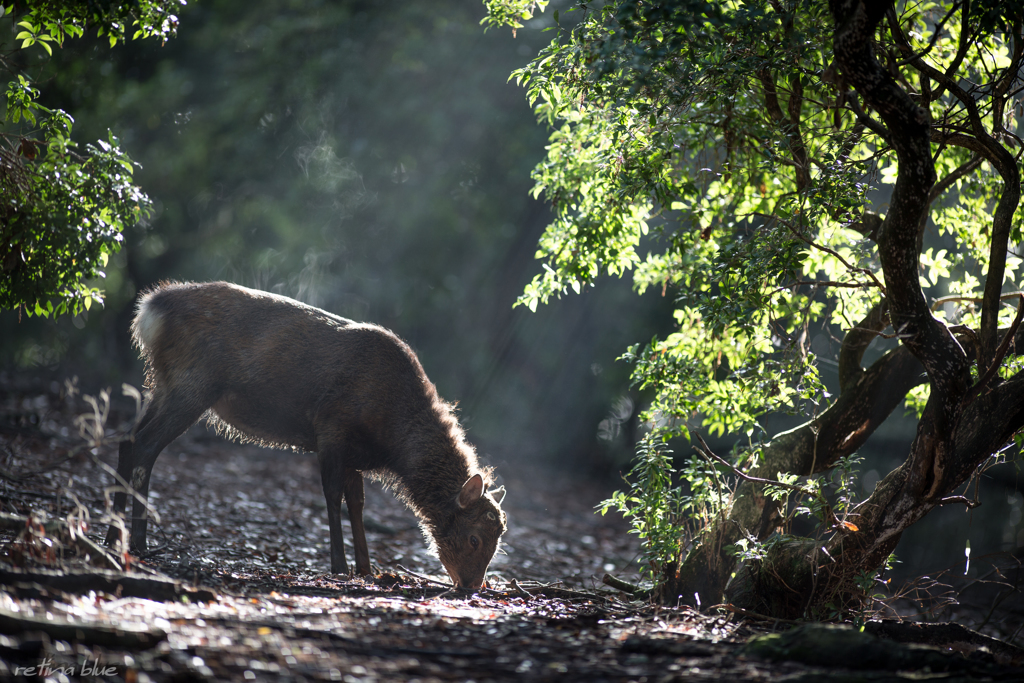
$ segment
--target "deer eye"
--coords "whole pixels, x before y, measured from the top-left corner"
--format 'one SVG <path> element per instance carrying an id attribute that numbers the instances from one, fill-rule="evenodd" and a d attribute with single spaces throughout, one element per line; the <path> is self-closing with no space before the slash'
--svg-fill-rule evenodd
<path id="1" fill-rule="evenodd" d="M 497 521 L 497 519 L 496 515 L 492 512 L 487 512 L 486 514 L 487 518 L 493 521 Z"/>
<path id="2" fill-rule="evenodd" d="M 478 538 L 474 535 L 470 535 L 470 543 L 473 549 L 474 550 L 478 549 L 480 543 Z"/>

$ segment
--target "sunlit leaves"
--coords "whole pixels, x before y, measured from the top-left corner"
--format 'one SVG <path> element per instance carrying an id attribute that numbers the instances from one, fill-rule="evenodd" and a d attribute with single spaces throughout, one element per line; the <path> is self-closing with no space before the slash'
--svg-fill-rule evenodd
<path id="1" fill-rule="evenodd" d="M 695 3 L 674 9 L 647 8 L 629 2 L 588 12 L 575 30 L 561 34 L 531 63 L 512 76 L 525 86 L 540 118 L 554 126 L 546 160 L 534 171 L 535 193 L 551 200 L 557 216 L 538 245 L 543 268 L 519 301 L 532 307 L 554 295 L 580 290 L 602 274 L 618 275 L 633 268 L 637 289 L 670 288 L 680 298 L 679 332 L 629 356 L 637 361 L 636 382 L 659 391 L 651 415 L 684 431 L 688 416 L 700 415 L 697 423 L 719 434 L 748 432 L 765 411 L 793 408 L 817 377 L 813 366 L 791 361 L 807 355 L 794 345 L 794 333 L 811 318 L 821 316 L 825 306 L 793 288 L 802 254 L 800 234 L 829 214 L 853 215 L 861 202 L 848 200 L 850 186 L 861 193 L 856 162 L 838 156 L 836 136 L 823 136 L 817 155 L 829 162 L 819 184 L 801 195 L 789 165 L 794 141 L 787 126 L 765 119 L 760 87 L 752 74 L 763 66 L 803 57 L 818 69 L 827 64 L 821 51 L 808 40 L 826 33 L 818 18 L 797 27 L 780 51 L 763 54 L 744 43 L 767 31 L 784 31 L 789 18 L 764 7 Z M 665 250 L 638 256 L 643 243 Z"/>
<path id="2" fill-rule="evenodd" d="M 543 11 L 548 4 L 548 0 L 484 0 L 488 12 L 485 18 L 481 20 L 481 24 L 489 27 L 500 26 L 509 26 L 514 30 L 523 26 L 522 21 L 531 19 L 536 11 Z"/>
<path id="3" fill-rule="evenodd" d="M 25 130 L 18 139 L 17 154 L 4 155 L 6 181 L 0 206 L 0 262 L 5 276 L 0 281 L 0 308 L 22 307 L 28 315 L 76 314 L 103 300 L 100 291 L 86 283 L 101 276 L 109 254 L 120 250 L 123 229 L 143 217 L 151 202 L 131 181 L 134 165 L 118 146 L 115 136 L 87 147 L 82 154 L 71 138 L 72 119 L 63 111 L 49 109 L 35 103 L 36 93 L 24 78 L 9 85 L 7 121 L 25 120 L 37 124 L 33 131 Z"/>
<path id="4" fill-rule="evenodd" d="M 84 36 L 85 30 L 95 30 L 98 35 L 107 36 L 111 47 L 129 38 L 157 37 L 164 40 L 173 36 L 178 26 L 178 17 L 173 13 L 186 5 L 186 0 L 37 0 L 18 10 L 23 12 L 17 25 L 23 29 L 16 37 L 21 42 L 22 49 L 38 43 L 51 55 L 50 41 L 61 47 L 66 39 Z"/>
<path id="5" fill-rule="evenodd" d="M 39 28 L 35 26 L 29 21 L 18 22 L 18 26 L 24 29 L 15 36 L 16 40 L 22 41 L 20 47 L 24 49 L 38 42 L 45 50 L 48 54 L 52 55 L 52 49 L 49 44 L 55 38 L 49 33 L 42 33 Z"/>
<path id="6" fill-rule="evenodd" d="M 713 488 L 717 480 L 717 474 L 712 466 L 711 472 L 704 471 L 703 463 L 691 462 L 684 474 L 686 478 L 694 483 L 689 494 L 678 486 L 671 451 L 660 435 L 648 435 L 638 446 L 637 460 L 626 479 L 632 488 L 626 492 L 617 492 L 598 507 L 603 515 L 613 508 L 625 515 L 631 520 L 631 533 L 637 534 L 643 541 L 643 550 L 646 561 L 641 564 L 642 570 L 655 578 L 661 569 L 660 563 L 679 554 L 687 540 L 679 534 L 679 528 L 685 518 L 696 516 L 709 516 L 712 510 L 696 510 L 694 506 L 703 507 L 705 488 Z"/>
<path id="7" fill-rule="evenodd" d="M 39 92 L 25 74 L 17 73 L 6 83 L 6 106 L 0 137 L 0 308 L 18 308 L 27 315 L 77 314 L 102 301 L 102 292 L 89 282 L 102 277 L 108 255 L 121 249 L 121 231 L 143 218 L 151 202 L 131 181 L 135 166 L 112 135 L 82 149 L 71 139 L 72 119 L 66 112 L 41 105 Z M 3 19 L 15 21 L 20 49 L 41 45 L 49 55 L 67 39 L 81 37 L 88 28 L 108 36 L 111 46 L 126 37 L 127 26 L 136 26 L 136 37 L 155 35 L 165 39 L 175 31 L 178 19 L 169 11 L 185 3 L 181 0 L 162 0 L 125 3 L 80 1 L 76 2 L 34 2 L 17 17 L 6 7 Z"/>

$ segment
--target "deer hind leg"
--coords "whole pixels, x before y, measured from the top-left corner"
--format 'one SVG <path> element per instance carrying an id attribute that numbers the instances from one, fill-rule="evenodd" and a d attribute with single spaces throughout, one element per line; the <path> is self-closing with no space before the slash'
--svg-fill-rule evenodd
<path id="1" fill-rule="evenodd" d="M 126 486 L 130 486 L 131 475 L 134 464 L 134 445 L 140 431 L 150 423 L 155 413 L 153 410 L 147 410 L 129 436 L 119 444 L 117 474 L 111 512 L 117 515 L 124 515 L 127 498 Z M 118 525 L 111 523 L 106 539 L 107 547 L 114 547 L 120 536 L 120 529 Z"/>
<path id="2" fill-rule="evenodd" d="M 146 550 L 147 521 L 148 517 L 146 503 L 152 470 L 158 456 L 166 446 L 195 423 L 213 401 L 197 400 L 193 393 L 182 391 L 161 392 L 158 386 L 151 404 L 133 438 L 120 443 L 117 471 L 120 479 L 127 483 L 136 494 L 133 500 L 130 530 L 130 549 L 139 552 Z M 118 481 L 121 491 L 114 493 L 114 512 L 123 512 L 127 495 L 122 482 Z M 115 525 L 108 531 L 107 544 L 117 541 L 118 531 Z"/>

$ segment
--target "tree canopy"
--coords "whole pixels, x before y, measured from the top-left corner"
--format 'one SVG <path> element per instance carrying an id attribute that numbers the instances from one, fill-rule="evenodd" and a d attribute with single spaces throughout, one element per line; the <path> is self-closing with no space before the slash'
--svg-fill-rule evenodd
<path id="1" fill-rule="evenodd" d="M 547 157 L 534 169 L 535 192 L 550 201 L 555 217 L 538 244 L 542 269 L 519 300 L 528 307 L 591 285 L 599 274 L 631 271 L 637 292 L 656 289 L 675 295 L 675 332 L 627 350 L 635 383 L 657 393 L 645 417 L 651 430 L 640 449 L 631 489 L 608 502 L 633 516 L 667 603 L 718 604 L 740 558 L 746 560 L 727 590 L 732 601 L 770 615 L 799 616 L 862 605 L 903 530 L 941 503 L 976 504 L 956 492 L 991 462 L 1008 456 L 1024 422 L 1024 374 L 1018 354 L 1024 300 L 1014 283 L 1021 264 L 1020 174 L 1024 5 L 1020 2 L 682 1 L 622 0 L 601 5 L 582 3 L 554 19 L 553 41 L 514 76 L 551 132 Z M 848 486 L 858 447 L 904 402 L 919 418 L 918 433 L 902 465 L 881 480 L 867 500 L 857 500 Z M 518 26 L 544 3 L 490 2 L 490 23 Z M 665 442 L 672 436 L 690 437 L 698 452 L 676 473 Z M 802 415 L 806 423 L 781 435 L 766 434 L 763 419 L 781 411 Z M 797 514 L 813 515 L 819 524 L 813 538 L 785 534 Z M 739 446 L 726 456 L 711 451 L 704 436 L 730 436 Z M 839 390 L 825 388 L 822 364 L 834 364 Z"/>

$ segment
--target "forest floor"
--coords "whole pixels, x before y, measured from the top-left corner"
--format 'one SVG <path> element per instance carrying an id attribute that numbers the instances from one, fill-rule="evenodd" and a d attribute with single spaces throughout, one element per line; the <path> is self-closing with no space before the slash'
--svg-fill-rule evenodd
<path id="1" fill-rule="evenodd" d="M 1024 652 L 1006 641 L 1020 643 L 1024 613 L 1019 566 L 1001 569 L 996 618 L 946 603 L 947 614 L 1005 640 L 1000 642 L 954 624 L 923 626 L 890 620 L 859 629 L 773 622 L 721 608 L 701 611 L 655 607 L 601 583 L 605 572 L 636 583 L 638 543 L 620 517 L 593 513 L 608 491 L 567 476 L 544 475 L 505 479 L 509 531 L 491 566 L 487 588 L 476 593 L 453 591 L 437 559 L 430 556 L 414 516 L 378 485 L 367 486 L 367 536 L 376 575 L 365 579 L 330 575 L 326 514 L 315 457 L 229 443 L 197 427 L 168 447 L 155 466 L 150 500 L 160 520 L 150 519 L 149 551 L 123 568 L 124 555 L 104 557 L 88 544 L 99 544 L 106 533 L 104 495 L 117 454 L 113 441 L 89 448 L 74 421 L 87 404 L 55 385 L 0 377 L 0 511 L 7 527 L 0 534 L 0 679 L 155 681 L 222 680 L 462 681 L 523 680 L 636 681 L 795 681 L 1024 680 Z M 105 424 L 122 424 L 132 412 L 117 402 Z M 89 532 L 85 540 L 67 532 L 67 523 Z M 94 434 L 110 440 L 109 429 Z"/>

